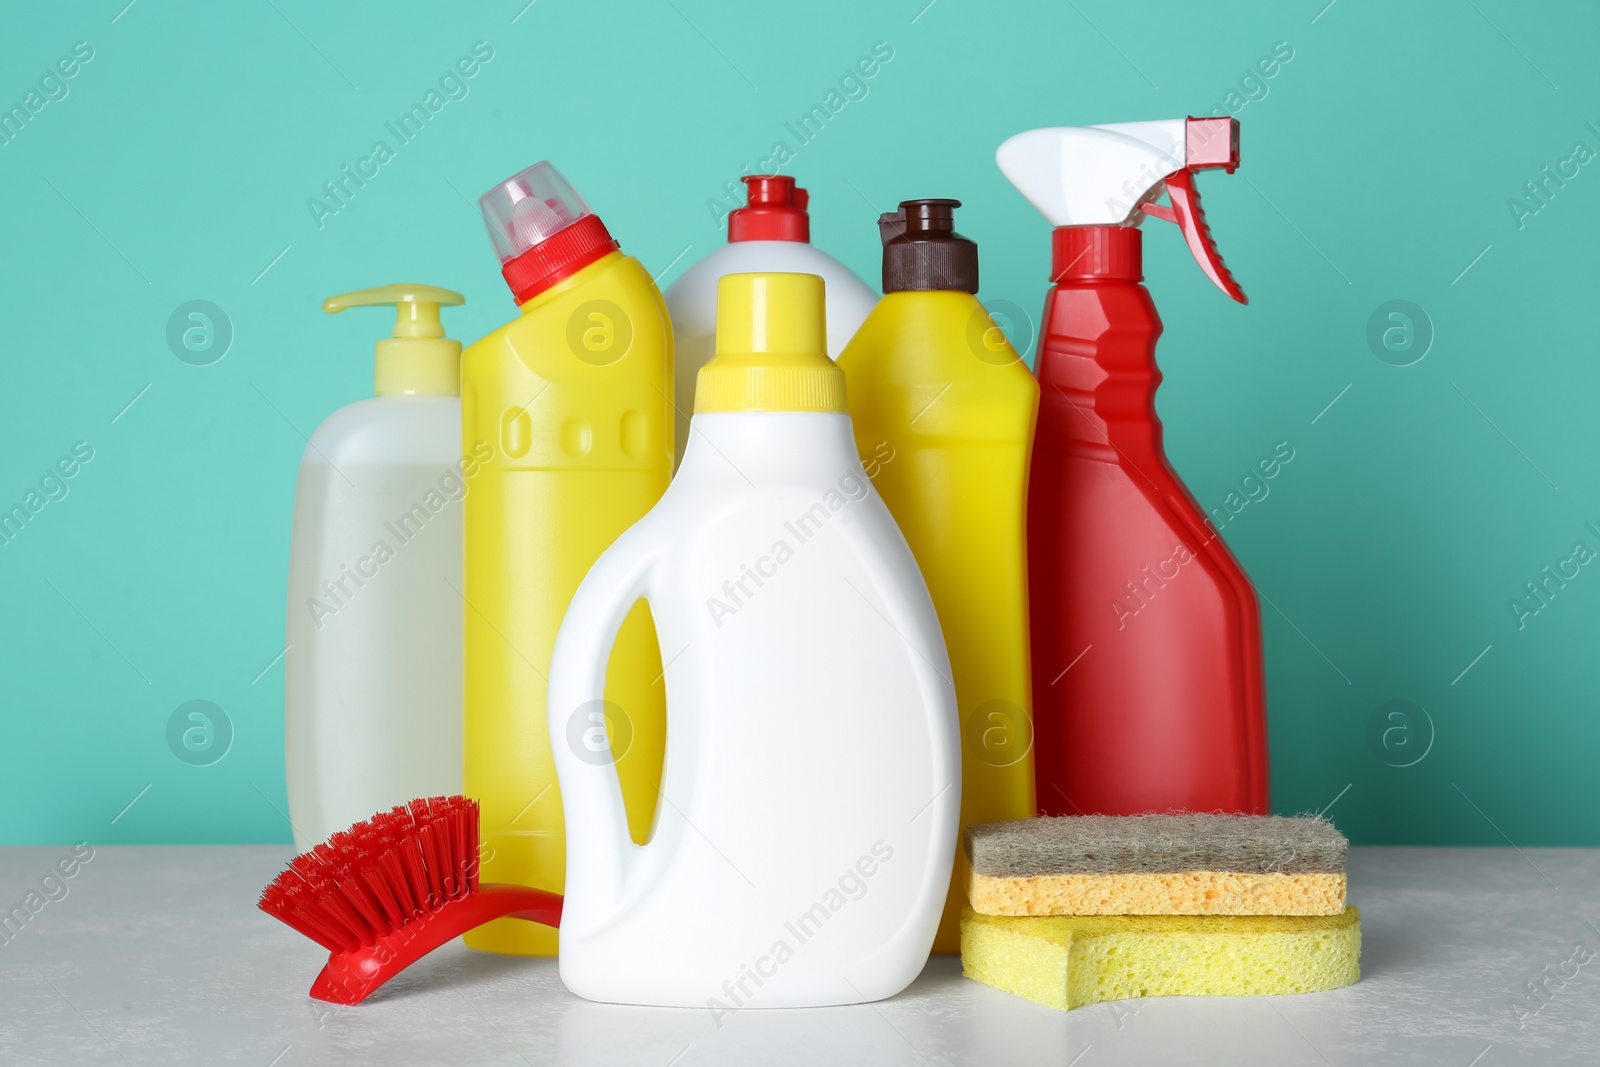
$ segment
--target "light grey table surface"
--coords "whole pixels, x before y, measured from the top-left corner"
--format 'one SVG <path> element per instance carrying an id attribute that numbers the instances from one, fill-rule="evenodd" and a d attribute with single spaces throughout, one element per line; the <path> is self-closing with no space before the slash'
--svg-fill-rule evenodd
<path id="1" fill-rule="evenodd" d="M 54 896 L 0 946 L 0 1064 L 240 1064 L 281 1067 L 309 1064 L 608 1064 L 677 1067 L 705 1064 L 906 1065 L 1293 1064 L 1438 1064 L 1459 1067 L 1600 1063 L 1600 955 L 1600 897 L 1600 850 L 1353 848 L 1350 891 L 1363 916 L 1362 980 L 1353 987 L 1324 993 L 1274 998 L 1168 998 L 1094 1005 L 1063 1014 L 963 979 L 956 959 L 935 958 L 909 990 L 886 1002 L 845 1008 L 740 1012 L 718 1025 L 706 1011 L 628 1008 L 583 1002 L 563 989 L 553 961 L 478 954 L 455 943 L 424 959 L 360 1007 L 335 1008 L 304 995 L 327 954 L 254 907 L 257 895 L 291 853 L 287 846 L 102 847 L 69 879 L 46 886 Z M 23 902 L 70 849 L 58 847 L 0 848 L 0 908 Z"/>

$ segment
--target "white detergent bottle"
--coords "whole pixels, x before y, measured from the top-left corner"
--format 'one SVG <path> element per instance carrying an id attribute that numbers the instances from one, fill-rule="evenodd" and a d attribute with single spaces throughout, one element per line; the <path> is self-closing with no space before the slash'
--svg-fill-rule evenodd
<path id="1" fill-rule="evenodd" d="M 557 638 L 550 676 L 549 728 L 565 810 L 568 853 L 558 969 L 568 989 L 593 1001 L 706 1008 L 720 1018 L 743 1008 L 837 1005 L 883 999 L 907 987 L 927 962 L 953 865 L 960 797 L 959 734 L 950 666 L 935 610 L 913 554 L 857 458 L 841 372 L 824 356 L 823 281 L 815 275 L 746 273 L 720 280 L 717 355 L 700 373 L 691 440 L 681 467 L 659 504 L 602 554 L 572 601 Z M 631 606 L 642 596 L 651 608 L 661 646 L 667 702 L 666 755 L 655 823 L 647 844 L 631 841 L 614 761 L 628 746 L 629 710 L 602 701 L 611 644 Z"/>
<path id="2" fill-rule="evenodd" d="M 769 271 L 808 273 L 823 277 L 825 285 L 827 355 L 836 359 L 876 304 L 879 294 L 839 261 L 811 244 L 807 192 L 792 177 L 777 175 L 745 176 L 748 203 L 728 214 L 728 243 L 703 257 L 680 276 L 664 292 L 673 326 L 675 359 L 676 459 L 681 464 L 685 454 L 699 370 L 713 356 L 717 321 L 718 281 L 729 273 Z"/>
<path id="3" fill-rule="evenodd" d="M 285 693 L 285 752 L 289 815 L 297 850 L 306 851 L 356 821 L 416 798 L 462 791 L 462 498 L 482 456 L 462 457 L 459 394 L 460 342 L 445 338 L 438 309 L 465 302 L 458 293 L 427 286 L 399 284 L 330 297 L 322 307 L 331 314 L 355 306 L 395 304 L 398 318 L 392 336 L 376 342 L 376 397 L 349 404 L 325 419 L 309 440 L 299 470 L 290 552 Z"/>

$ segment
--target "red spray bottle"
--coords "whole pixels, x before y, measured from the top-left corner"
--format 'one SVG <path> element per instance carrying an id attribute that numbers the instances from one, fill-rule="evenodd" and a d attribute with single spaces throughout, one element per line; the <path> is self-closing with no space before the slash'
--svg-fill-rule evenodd
<path id="1" fill-rule="evenodd" d="M 1153 356 L 1162 325 L 1142 278 L 1140 224 L 1147 215 L 1176 224 L 1204 273 L 1233 300 L 1246 301 L 1213 245 L 1193 180 L 1195 170 L 1238 165 L 1238 122 L 1231 118 L 1189 119 L 1033 130 L 1008 139 L 996 154 L 1003 173 L 1053 225 L 1052 288 L 1047 298 L 1036 364 L 1041 396 L 1029 486 L 1028 547 L 1038 809 L 1044 814 L 1130 814 L 1179 810 L 1267 813 L 1268 777 L 1259 607 L 1250 581 L 1166 459 L 1153 399 L 1161 378 Z"/>

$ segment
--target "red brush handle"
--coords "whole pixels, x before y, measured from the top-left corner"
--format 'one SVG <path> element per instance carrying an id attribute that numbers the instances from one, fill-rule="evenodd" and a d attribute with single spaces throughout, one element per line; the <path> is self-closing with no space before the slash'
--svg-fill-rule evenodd
<path id="1" fill-rule="evenodd" d="M 373 945 L 351 952 L 333 953 L 308 993 L 317 1000 L 346 1005 L 356 1004 L 421 957 L 466 932 L 496 918 L 513 917 L 558 928 L 563 900 L 560 895 L 517 885 L 486 884 L 468 896 L 452 900 L 377 940 Z"/>

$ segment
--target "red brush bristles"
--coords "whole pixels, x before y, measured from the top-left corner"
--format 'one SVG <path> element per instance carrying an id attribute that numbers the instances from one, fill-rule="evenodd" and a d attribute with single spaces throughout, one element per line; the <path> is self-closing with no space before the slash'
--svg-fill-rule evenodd
<path id="1" fill-rule="evenodd" d="M 311 997 L 342 1004 L 359 1003 L 394 975 L 442 944 L 484 923 L 508 917 L 558 927 L 563 902 L 560 895 L 521 885 L 479 884 L 479 810 L 476 802 L 459 795 L 416 800 L 356 824 L 296 858 L 261 894 L 258 907 L 330 951 L 330 959 L 310 990 Z"/>
<path id="2" fill-rule="evenodd" d="M 296 858 L 261 894 L 258 907 L 335 953 L 371 946 L 409 921 L 478 890 L 478 804 L 463 796 L 421 799 L 358 823 Z"/>

